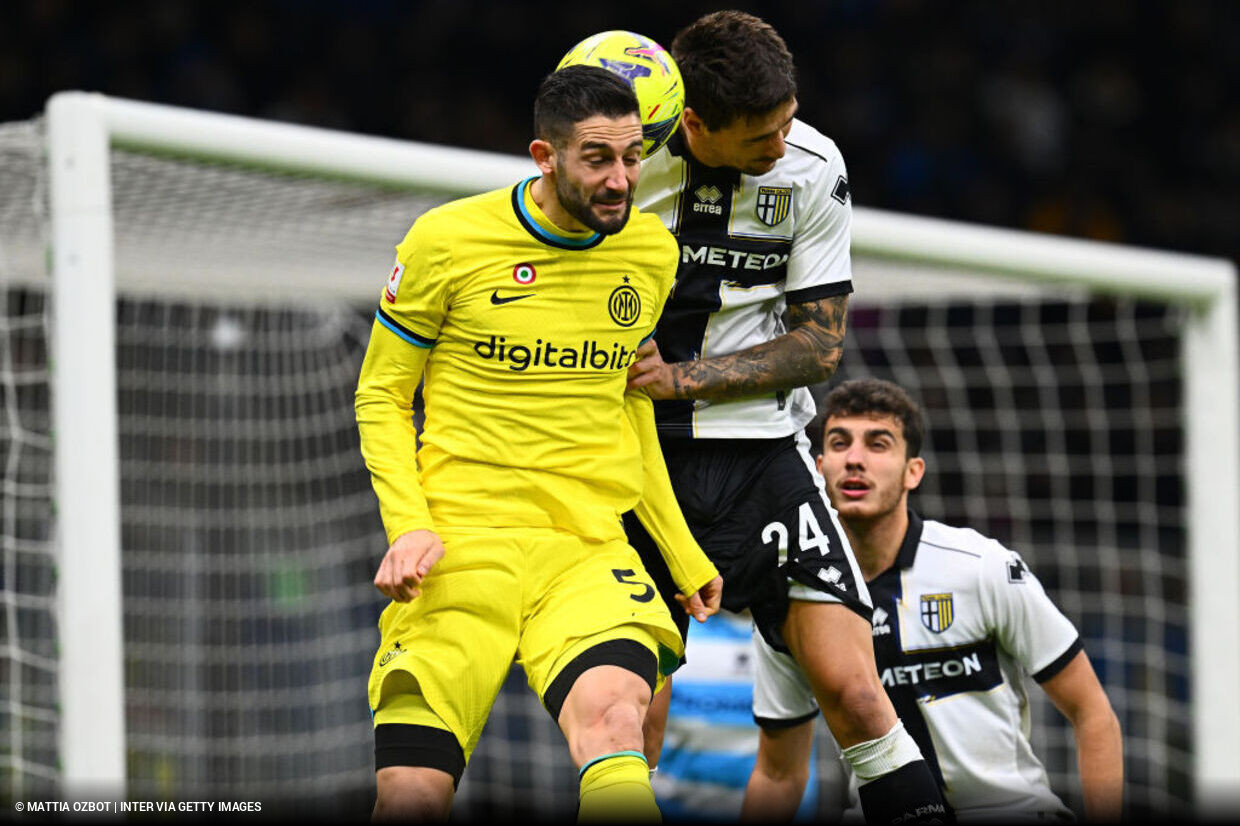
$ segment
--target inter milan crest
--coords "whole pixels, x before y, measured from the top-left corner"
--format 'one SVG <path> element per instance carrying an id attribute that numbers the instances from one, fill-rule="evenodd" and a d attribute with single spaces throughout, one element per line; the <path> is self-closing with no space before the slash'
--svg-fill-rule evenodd
<path id="1" fill-rule="evenodd" d="M 758 219 L 768 226 L 774 227 L 786 219 L 790 211 L 792 198 L 792 187 L 774 187 L 762 186 L 758 189 L 756 212 Z"/>
<path id="2" fill-rule="evenodd" d="M 954 619 L 953 595 L 949 592 L 939 594 L 922 594 L 921 599 L 921 617 L 923 625 L 929 630 L 935 633 L 941 633 L 950 627 Z"/>
<path id="3" fill-rule="evenodd" d="M 613 322 L 622 327 L 630 327 L 640 318 L 641 308 L 640 294 L 629 284 L 629 276 L 623 276 L 624 284 L 613 291 L 608 299 L 608 310 Z"/>

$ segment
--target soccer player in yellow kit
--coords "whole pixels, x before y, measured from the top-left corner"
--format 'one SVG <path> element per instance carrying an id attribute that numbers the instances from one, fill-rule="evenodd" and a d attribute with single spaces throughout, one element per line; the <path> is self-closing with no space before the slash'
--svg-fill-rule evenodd
<path id="1" fill-rule="evenodd" d="M 677 245 L 656 217 L 630 209 L 643 146 L 636 99 L 627 83 L 604 69 L 574 65 L 547 76 L 538 92 L 531 154 L 542 174 L 510 188 L 452 202 L 421 215 L 402 242 L 377 314 L 355 398 L 362 452 L 372 476 L 390 546 L 376 573 L 375 586 L 393 600 L 380 619 L 381 640 L 368 686 L 375 727 L 377 791 L 374 819 L 446 819 L 454 791 L 514 657 L 523 665 L 530 686 L 562 728 L 581 775 L 579 818 L 659 819 L 642 750 L 642 721 L 653 693 L 682 654 L 680 634 L 623 531 L 620 514 L 634 507 L 664 549 L 687 610 L 701 620 L 718 609 L 722 581 L 688 531 L 671 491 L 647 396 L 625 391 L 627 369 L 639 345 L 650 337 L 676 275 Z M 425 423 L 417 451 L 409 406 L 424 375 Z"/>

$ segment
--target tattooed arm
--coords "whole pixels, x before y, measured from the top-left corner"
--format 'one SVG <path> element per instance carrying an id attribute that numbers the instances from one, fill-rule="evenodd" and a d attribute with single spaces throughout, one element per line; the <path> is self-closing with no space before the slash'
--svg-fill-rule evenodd
<path id="1" fill-rule="evenodd" d="M 629 368 L 629 389 L 643 388 L 653 399 L 690 399 L 729 400 L 760 395 L 822 382 L 832 375 L 841 357 L 849 296 L 843 295 L 788 306 L 790 331 L 766 343 L 730 354 L 687 362 L 665 363 L 652 341 L 638 350 L 639 360 Z"/>

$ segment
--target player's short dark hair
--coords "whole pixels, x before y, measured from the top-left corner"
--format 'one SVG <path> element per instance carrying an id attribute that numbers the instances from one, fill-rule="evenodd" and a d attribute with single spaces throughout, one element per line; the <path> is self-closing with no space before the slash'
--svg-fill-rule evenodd
<path id="1" fill-rule="evenodd" d="M 563 146 L 571 137 L 577 123 L 597 115 L 615 118 L 631 114 L 640 115 L 637 98 L 630 84 L 619 76 L 601 67 L 582 65 L 570 65 L 547 75 L 540 85 L 534 104 L 534 136 L 558 146 Z"/>
<path id="2" fill-rule="evenodd" d="M 692 108 L 710 131 L 726 128 L 739 118 L 762 117 L 793 98 L 796 93 L 796 79 L 792 56 L 781 36 L 761 18 L 737 10 L 724 10 L 705 15 L 683 29 L 675 36 L 670 50 L 679 67 L 685 87 L 685 106 Z"/>
<path id="3" fill-rule="evenodd" d="M 924 437 L 924 418 L 920 407 L 903 388 L 892 382 L 875 378 L 860 378 L 843 382 L 829 392 L 824 402 L 819 421 L 819 433 L 830 417 L 861 416 L 890 416 L 901 423 L 903 437 L 906 443 L 906 458 L 919 457 Z"/>

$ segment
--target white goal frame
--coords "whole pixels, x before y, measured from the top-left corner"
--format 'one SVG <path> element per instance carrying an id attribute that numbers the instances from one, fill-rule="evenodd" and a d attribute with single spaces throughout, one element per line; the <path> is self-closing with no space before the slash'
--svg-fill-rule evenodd
<path id="1" fill-rule="evenodd" d="M 114 304 L 119 287 L 133 292 L 159 289 L 155 284 L 116 284 L 109 159 L 111 146 L 152 150 L 350 179 L 418 187 L 462 195 L 504 186 L 535 171 L 529 159 L 169 107 L 80 92 L 62 92 L 48 100 L 47 123 L 52 231 L 53 381 L 52 390 L 59 556 L 58 633 L 62 663 L 92 663 L 90 679 L 60 679 L 60 744 L 64 787 L 68 795 L 123 794 L 126 784 L 118 434 L 116 405 L 93 405 L 91 417 L 81 416 L 69 399 L 117 399 Z M 962 267 L 1010 279 L 1154 299 L 1191 307 L 1184 346 L 1190 633 L 1195 790 L 1199 811 L 1230 811 L 1240 799 L 1240 705 L 1234 697 L 1240 678 L 1240 375 L 1238 364 L 1236 269 L 1230 261 L 928 219 L 858 207 L 854 209 L 853 255 L 907 261 L 934 268 Z M 362 283 L 299 284 L 299 290 L 326 298 L 374 293 L 374 273 L 357 273 Z M 211 289 L 234 291 L 239 284 L 214 284 Z"/>

